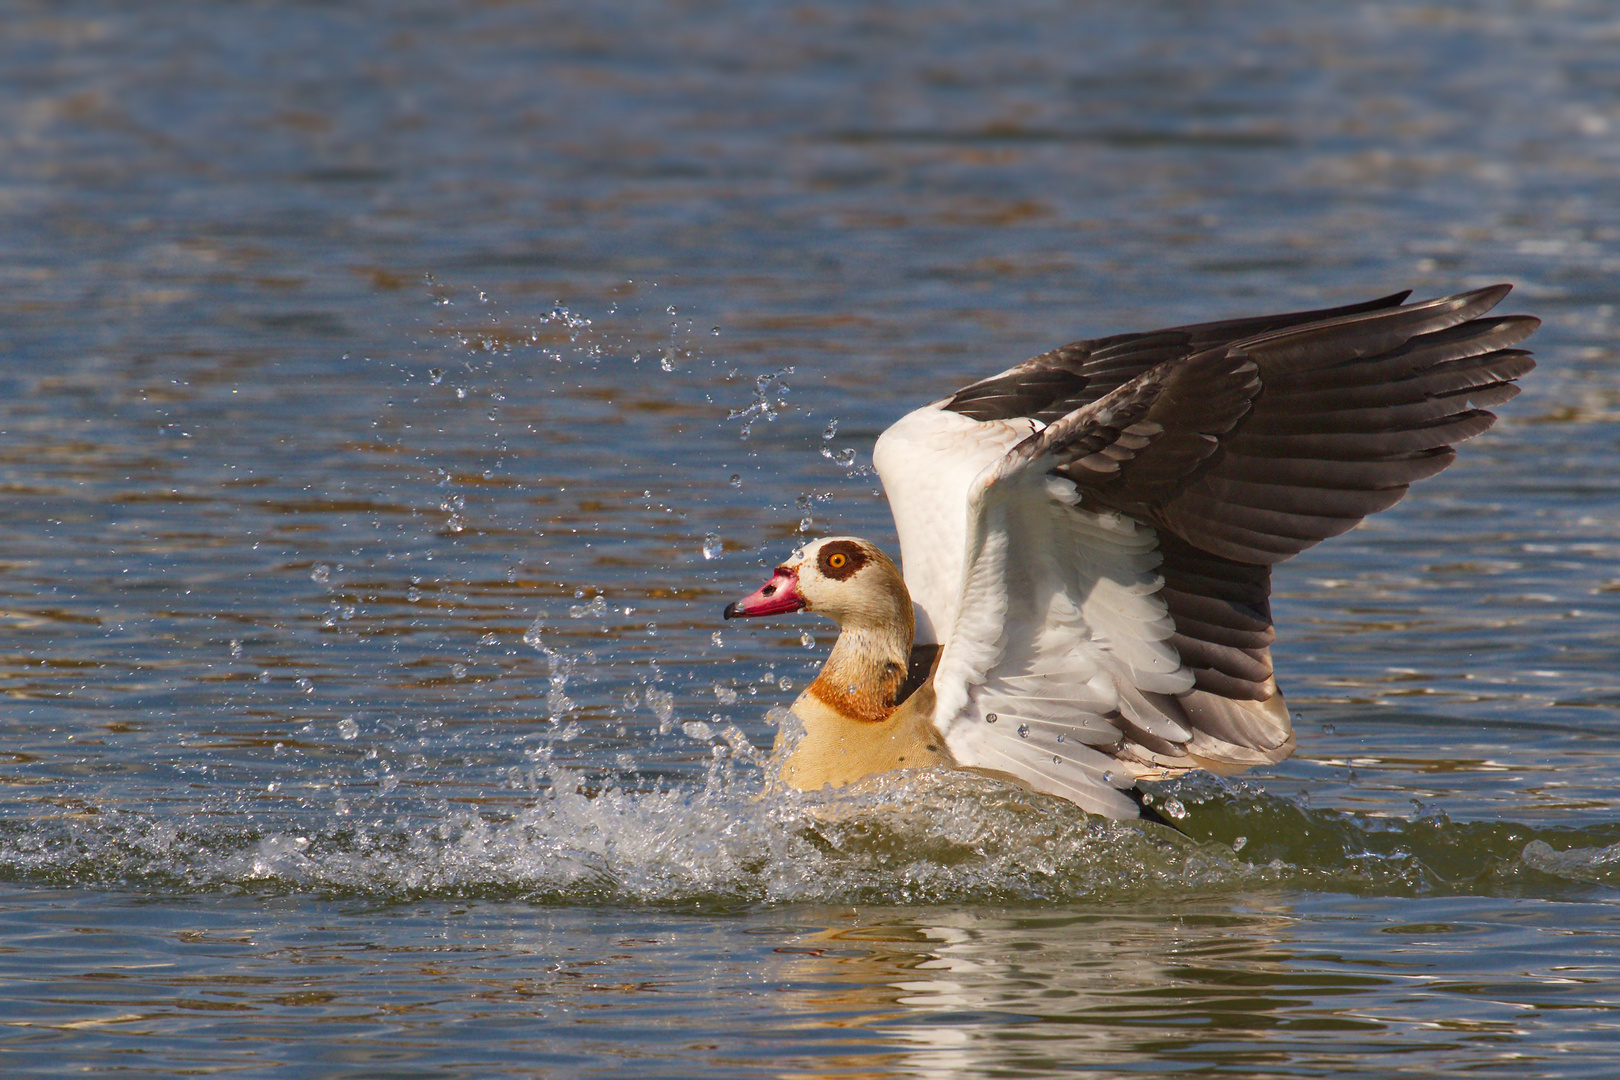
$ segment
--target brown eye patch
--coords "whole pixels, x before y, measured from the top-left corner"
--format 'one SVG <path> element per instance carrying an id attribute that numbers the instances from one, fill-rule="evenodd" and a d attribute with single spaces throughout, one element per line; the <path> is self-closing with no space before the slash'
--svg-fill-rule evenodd
<path id="1" fill-rule="evenodd" d="M 819 571 L 826 577 L 841 581 L 846 580 L 859 571 L 868 561 L 866 554 L 853 541 L 840 541 L 830 542 L 819 551 L 817 563 Z"/>

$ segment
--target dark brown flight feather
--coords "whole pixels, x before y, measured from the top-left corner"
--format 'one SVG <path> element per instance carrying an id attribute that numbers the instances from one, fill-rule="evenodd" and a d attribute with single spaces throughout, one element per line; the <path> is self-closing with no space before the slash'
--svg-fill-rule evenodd
<path id="1" fill-rule="evenodd" d="M 1410 305 L 1405 292 L 1348 307 L 1219 322 L 1072 343 L 960 390 L 942 407 L 980 421 L 1030 417 L 1048 425 L 1018 447 L 1023 454 L 1053 453 L 1056 473 L 1074 482 L 1086 507 L 1121 511 L 1159 531 L 1165 599 L 1176 630 L 1170 640 L 1196 677 L 1194 690 L 1172 697 L 1142 693 L 1122 711 L 1158 710 L 1196 733 L 1183 751 L 1167 753 L 1162 740 L 1132 737 L 1140 728 L 1125 714 L 1118 723 L 1142 760 L 1176 771 L 1191 764 L 1247 766 L 1288 756 L 1294 741 L 1271 666 L 1270 567 L 1400 501 L 1410 483 L 1442 471 L 1456 457 L 1452 445 L 1488 430 L 1496 417 L 1486 409 L 1511 399 L 1535 361 L 1516 346 L 1540 324 L 1530 316 L 1487 316 L 1510 290 L 1501 285 Z"/>

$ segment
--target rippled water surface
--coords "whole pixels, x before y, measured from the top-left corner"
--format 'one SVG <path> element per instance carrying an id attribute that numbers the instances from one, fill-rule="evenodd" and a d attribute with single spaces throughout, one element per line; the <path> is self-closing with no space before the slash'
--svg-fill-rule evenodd
<path id="1" fill-rule="evenodd" d="M 1595 1076 L 1611 1070 L 1620 996 L 1620 477 L 1620 299 L 1620 20 L 1601 2 L 1323 5 L 1259 1 L 1227 5 L 884 4 L 19 4 L 0 26 L 0 1064 L 5 1075 L 485 1076 Z M 869 457 L 875 434 L 912 406 L 1073 337 L 1362 299 L 1404 287 L 1435 295 L 1503 279 L 1518 286 L 1503 308 L 1541 315 L 1537 369 L 1496 427 L 1402 505 L 1279 569 L 1277 665 L 1300 731 L 1294 759 L 1236 780 L 1190 777 L 1154 792 L 1185 807 L 1183 830 L 1090 820 L 1070 806 L 969 776 L 894 775 L 843 797 L 778 793 L 763 782 L 775 721 L 830 644 L 830 623 L 719 619 L 799 538 L 839 531 L 893 541 Z"/>

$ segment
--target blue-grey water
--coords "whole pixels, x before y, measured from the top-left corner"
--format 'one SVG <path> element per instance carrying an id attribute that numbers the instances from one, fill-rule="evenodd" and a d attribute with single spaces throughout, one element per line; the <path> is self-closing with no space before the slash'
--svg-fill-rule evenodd
<path id="1" fill-rule="evenodd" d="M 1620 1017 L 1620 740 L 1620 15 L 1600 0 L 1157 3 L 111 3 L 7 4 L 0 25 L 0 1066 L 4 1076 L 466 1077 L 1611 1076 Z M 903 774 L 847 799 L 764 791 L 771 709 L 791 701 L 830 642 L 830 623 L 719 620 L 805 534 L 893 535 L 869 460 L 873 437 L 907 409 L 1067 339 L 1354 300 L 1408 287 L 1430 296 L 1501 280 L 1517 284 L 1504 309 L 1541 315 L 1537 369 L 1496 427 L 1397 508 L 1279 569 L 1277 666 L 1300 732 L 1294 759 L 1236 780 L 1190 777 L 1156 792 L 1185 806 L 1184 834 L 1088 819 L 1070 806 L 975 778 Z"/>

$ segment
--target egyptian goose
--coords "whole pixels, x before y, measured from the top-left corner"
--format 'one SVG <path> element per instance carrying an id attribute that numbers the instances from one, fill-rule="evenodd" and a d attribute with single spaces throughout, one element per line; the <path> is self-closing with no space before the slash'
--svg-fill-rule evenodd
<path id="1" fill-rule="evenodd" d="M 1296 743 L 1271 665 L 1270 567 L 1398 502 L 1411 482 L 1441 472 L 1456 456 L 1450 445 L 1485 431 L 1535 362 L 1516 346 L 1539 325 L 1531 316 L 1487 316 L 1511 289 L 1503 285 L 1406 305 L 1407 292 L 1348 307 L 1220 322 L 1078 342 L 1060 347 L 906 415 L 881 435 L 872 454 L 896 522 L 905 573 L 867 540 L 839 536 L 805 544 L 755 593 L 726 607 L 725 618 L 808 611 L 835 619 L 841 632 L 819 675 L 792 705 L 805 733 L 781 764 L 782 780 L 799 790 L 838 787 L 889 769 L 943 765 L 996 775 L 1113 818 L 1143 814 L 1136 783 L 1203 768 L 1226 775 L 1287 758 Z"/>

